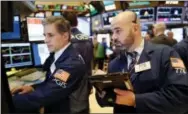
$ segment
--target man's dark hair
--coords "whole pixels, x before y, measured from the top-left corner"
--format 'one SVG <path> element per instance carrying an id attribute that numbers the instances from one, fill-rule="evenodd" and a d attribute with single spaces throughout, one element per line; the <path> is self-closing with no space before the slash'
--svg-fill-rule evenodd
<path id="1" fill-rule="evenodd" d="M 65 12 L 63 15 L 65 19 L 69 21 L 71 26 L 72 27 L 76 27 L 78 25 L 77 14 L 73 12 Z"/>

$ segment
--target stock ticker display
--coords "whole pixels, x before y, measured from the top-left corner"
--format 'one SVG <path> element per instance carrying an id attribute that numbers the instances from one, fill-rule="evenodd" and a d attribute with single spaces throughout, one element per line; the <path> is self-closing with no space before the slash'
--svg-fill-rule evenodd
<path id="1" fill-rule="evenodd" d="M 141 23 L 153 23 L 155 20 L 155 11 L 153 7 L 147 7 L 149 8 L 144 8 L 130 9 L 131 11 L 135 12 L 140 19 Z"/>
<path id="2" fill-rule="evenodd" d="M 183 12 L 183 8 L 181 7 L 158 7 L 157 10 L 157 20 L 158 22 L 173 23 L 180 23 L 182 22 Z"/>
<path id="3" fill-rule="evenodd" d="M 2 50 L 3 57 L 5 61 L 5 66 L 6 68 L 19 67 L 27 66 L 32 65 L 32 61 L 31 52 L 30 43 L 11 43 L 7 44 L 2 44 L 1 48 Z"/>

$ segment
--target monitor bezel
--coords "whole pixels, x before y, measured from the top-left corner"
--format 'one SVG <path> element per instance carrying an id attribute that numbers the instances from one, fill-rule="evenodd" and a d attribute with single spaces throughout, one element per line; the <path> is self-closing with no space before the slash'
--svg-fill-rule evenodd
<path id="1" fill-rule="evenodd" d="M 21 21 L 21 16 L 19 15 L 14 15 L 13 18 L 14 19 L 15 16 L 18 16 L 19 20 L 19 23 L 20 27 L 19 25 L 20 33 L 20 38 L 18 39 L 2 39 L 2 36 L 1 39 L 2 42 L 8 42 L 6 41 L 10 42 L 14 41 L 12 42 L 16 41 L 15 42 L 19 41 L 23 41 L 23 38 L 21 24 L 22 24 Z M 13 20 L 13 21 L 14 21 L 15 20 Z M 1 34 L 2 34 L 2 33 L 1 32 Z"/>
<path id="2" fill-rule="evenodd" d="M 1 43 L 4 44 L 17 44 L 15 43 L 20 44 L 29 43 L 29 45 L 31 53 L 31 60 L 32 64 L 30 65 L 19 66 L 7 68 L 5 67 L 6 70 L 9 70 L 13 68 L 17 69 L 28 68 L 32 68 L 33 66 L 33 62 L 32 55 L 33 55 L 31 47 L 31 43 L 30 42 L 26 42 L 22 41 L 23 42 L 11 42 Z M 2 44 L 1 47 L 2 49 Z M 3 53 L 2 56 L 3 58 Z"/>

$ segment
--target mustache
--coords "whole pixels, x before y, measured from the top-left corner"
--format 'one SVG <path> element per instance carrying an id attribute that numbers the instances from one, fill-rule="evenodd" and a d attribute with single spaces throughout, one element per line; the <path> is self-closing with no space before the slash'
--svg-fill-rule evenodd
<path id="1" fill-rule="evenodd" d="M 120 47 L 118 46 L 123 46 L 123 45 L 120 41 L 116 40 L 114 40 L 112 44 L 112 45 L 116 46 Z"/>
<path id="2" fill-rule="evenodd" d="M 126 46 L 125 48 L 124 43 L 123 45 L 120 41 L 116 40 L 114 41 L 113 41 L 112 45 L 115 46 L 115 50 L 120 50 L 118 51 L 126 50 Z"/>

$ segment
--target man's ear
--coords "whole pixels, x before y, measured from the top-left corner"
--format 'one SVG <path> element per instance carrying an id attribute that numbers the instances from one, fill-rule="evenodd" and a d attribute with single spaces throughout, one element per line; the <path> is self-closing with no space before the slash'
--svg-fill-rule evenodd
<path id="1" fill-rule="evenodd" d="M 141 25 L 135 24 L 134 25 L 134 31 L 138 31 L 139 30 L 139 26 Z"/>
<path id="2" fill-rule="evenodd" d="M 69 39 L 69 33 L 68 32 L 64 32 L 63 35 L 64 39 Z"/>

